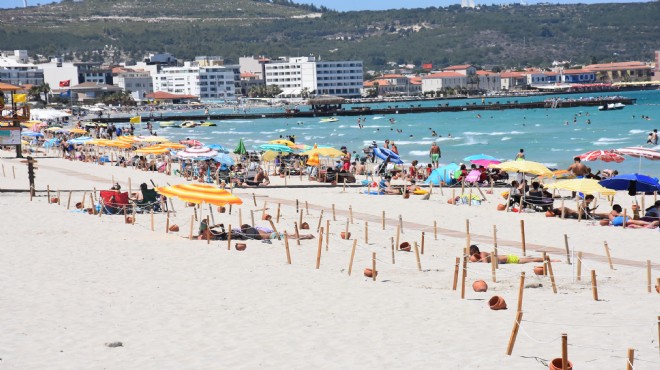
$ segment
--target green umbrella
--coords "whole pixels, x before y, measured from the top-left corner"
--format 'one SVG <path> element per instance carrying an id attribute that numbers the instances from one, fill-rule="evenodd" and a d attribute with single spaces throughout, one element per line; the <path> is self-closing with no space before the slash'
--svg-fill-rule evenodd
<path id="1" fill-rule="evenodd" d="M 241 138 L 237 147 L 234 151 L 235 155 L 236 154 L 242 155 L 247 153 L 245 146 L 243 142 L 242 138 Z"/>

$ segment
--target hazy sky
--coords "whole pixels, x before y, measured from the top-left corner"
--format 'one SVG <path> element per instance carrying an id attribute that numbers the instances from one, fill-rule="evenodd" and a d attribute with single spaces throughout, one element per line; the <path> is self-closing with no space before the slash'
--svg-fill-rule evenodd
<path id="1" fill-rule="evenodd" d="M 342 0 L 296 0 L 300 3 L 312 3 L 318 5 L 322 5 L 332 9 L 343 11 L 354 10 L 375 10 L 405 8 L 420 8 L 434 6 L 446 6 L 454 4 L 460 4 L 460 0 L 404 0 L 358 0 L 354 1 Z M 527 0 L 529 4 L 540 2 L 561 3 L 583 3 L 626 2 L 641 2 L 633 0 L 549 0 L 545 1 Z M 10 8 L 23 6 L 23 0 L 0 0 L 0 8 Z M 512 3 L 517 1 L 490 0 L 484 1 L 475 0 L 476 4 Z M 29 5 L 46 4 L 59 1 L 47 0 L 28 0 Z"/>

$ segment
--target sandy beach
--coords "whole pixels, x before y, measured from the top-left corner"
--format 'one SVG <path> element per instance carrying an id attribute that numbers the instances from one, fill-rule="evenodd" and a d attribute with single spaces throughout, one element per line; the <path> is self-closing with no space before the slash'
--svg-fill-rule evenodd
<path id="1" fill-rule="evenodd" d="M 635 349 L 634 369 L 660 369 L 659 347 L 660 294 L 647 292 L 647 260 L 652 261 L 652 286 L 660 276 L 659 229 L 626 229 L 600 226 L 594 222 L 548 218 L 541 213 L 509 213 L 495 210 L 502 201 L 498 190 L 479 206 L 451 205 L 446 202 L 452 190 L 435 188 L 429 200 L 412 197 L 366 195 L 358 187 L 257 188 L 233 189 L 244 203 L 221 215 L 213 206 L 214 223 L 239 226 L 239 209 L 243 223 L 250 223 L 251 210 L 258 225 L 268 226 L 261 218 L 263 207 L 274 217 L 279 203 L 282 214 L 276 229 L 292 233 L 301 213 L 315 239 L 289 242 L 292 264 L 287 264 L 284 241 L 247 241 L 247 250 L 239 252 L 225 241 L 188 241 L 193 208 L 174 198 L 170 222 L 179 225 L 181 231 L 166 233 L 166 214 L 155 214 L 153 232 L 149 214 L 137 214 L 135 225 L 125 224 L 123 216 L 91 216 L 72 207 L 92 190 L 109 189 L 114 179 L 125 190 L 151 180 L 160 185 L 183 183 L 182 178 L 124 168 L 38 157 L 37 196 L 30 201 L 26 165 L 2 152 L 0 182 L 0 221 L 2 225 L 0 299 L 0 369 L 291 369 L 316 368 L 327 369 L 369 367 L 392 369 L 548 369 L 547 362 L 561 356 L 561 333 L 568 334 L 568 357 L 576 369 L 626 369 L 628 347 Z M 550 277 L 534 275 L 533 268 L 541 263 L 499 265 L 494 283 L 490 264 L 468 263 L 465 298 L 461 300 L 461 282 L 452 290 L 455 262 L 466 245 L 466 220 L 469 220 L 470 241 L 489 253 L 493 250 L 493 226 L 497 228 L 498 254 L 521 254 L 521 219 L 525 228 L 526 255 L 540 257 L 543 251 L 562 262 L 551 263 L 558 293 L 554 294 Z M 522 306 L 523 317 L 511 357 L 505 354 L 516 316 L 521 272 L 526 272 Z M 403 228 L 400 240 L 424 245 L 418 268 L 415 252 L 396 251 L 392 259 L 391 238 L 395 238 L 400 214 Z M 320 211 L 322 227 L 330 226 L 329 238 L 322 237 L 320 268 L 316 269 Z M 507 300 L 508 310 L 489 310 L 488 300 L 497 294 Z M 372 252 L 376 252 L 377 281 L 363 276 L 363 270 L 372 266 Z M 485 294 L 472 291 L 472 283 L 481 278 L 490 286 Z M 631 210 L 632 198 L 621 191 L 614 201 Z M 347 272 L 354 238 L 358 241 L 351 276 Z M 576 252 L 583 252 L 581 280 L 577 280 Z M 595 269 L 599 301 L 594 300 L 590 274 Z M 54 197 L 60 191 L 60 204 L 49 204 L 46 186 Z M 339 238 L 348 221 L 351 241 Z M 599 212 L 610 211 L 605 197 L 601 197 Z M 567 261 L 563 235 L 568 235 L 570 265 Z M 611 253 L 613 270 L 606 257 L 605 241 Z M 299 178 L 286 179 L 289 185 L 301 185 Z M 73 190 L 71 205 L 67 210 L 68 190 Z M 202 206 L 202 218 L 209 214 L 209 206 Z M 272 178 L 275 186 L 284 179 Z M 317 184 L 303 179 L 302 185 Z M 647 207 L 654 196 L 646 196 Z M 368 222 L 368 243 L 364 238 Z"/>

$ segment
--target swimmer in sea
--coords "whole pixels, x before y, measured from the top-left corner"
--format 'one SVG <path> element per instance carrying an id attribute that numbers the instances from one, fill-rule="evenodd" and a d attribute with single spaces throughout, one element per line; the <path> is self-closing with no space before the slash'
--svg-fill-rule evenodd
<path id="1" fill-rule="evenodd" d="M 433 129 L 432 133 L 432 137 L 437 137 L 438 135 Z"/>

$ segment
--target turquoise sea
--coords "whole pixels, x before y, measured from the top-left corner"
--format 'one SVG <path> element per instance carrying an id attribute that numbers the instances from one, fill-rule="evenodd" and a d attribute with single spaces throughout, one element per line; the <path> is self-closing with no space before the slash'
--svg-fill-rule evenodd
<path id="1" fill-rule="evenodd" d="M 594 149 L 609 149 L 645 145 L 648 133 L 656 128 L 660 130 L 660 90 L 649 91 L 625 92 L 615 94 L 637 99 L 637 104 L 615 111 L 598 111 L 598 107 L 584 107 L 576 108 L 457 112 L 390 115 L 380 118 L 376 116 L 364 116 L 363 128 L 358 128 L 358 117 L 340 117 L 337 123 L 320 123 L 318 119 L 265 119 L 214 121 L 219 126 L 188 129 L 155 127 L 158 134 L 176 140 L 191 138 L 210 144 L 220 144 L 233 149 L 242 137 L 248 149 L 257 149 L 259 145 L 282 136 L 295 135 L 297 143 L 330 145 L 338 148 L 343 145 L 361 154 L 361 149 L 375 140 L 382 146 L 386 139 L 395 142 L 402 158 L 408 163 L 416 159 L 423 163 L 428 162 L 428 150 L 435 140 L 442 149 L 442 163 L 462 162 L 465 156 L 483 153 L 505 160 L 513 159 L 520 148 L 525 149 L 527 159 L 541 162 L 552 168 L 564 169 L 570 165 L 574 156 Z M 623 173 L 638 172 L 660 177 L 660 162 L 627 157 L 623 163 L 586 162 L 594 171 L 601 169 L 616 169 Z M 412 104 L 425 106 L 441 104 L 463 105 L 467 102 L 481 104 L 481 98 L 456 100 L 394 103 L 382 103 L 378 105 L 406 107 Z M 554 96 L 538 96 L 515 98 L 487 98 L 486 101 L 535 101 L 547 99 Z M 615 93 L 573 94 L 555 96 L 564 99 L 576 99 L 597 96 L 611 96 Z M 209 113 L 231 113 L 227 110 L 213 110 Z M 272 112 L 276 109 L 263 108 L 263 112 Z M 435 130 L 439 137 L 433 137 L 430 130 Z"/>

